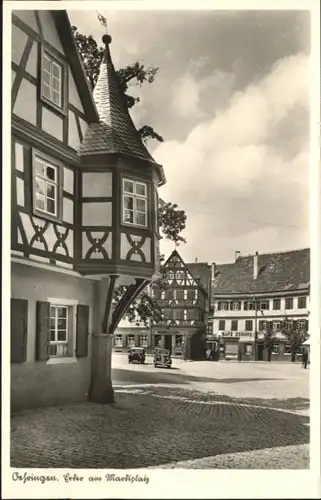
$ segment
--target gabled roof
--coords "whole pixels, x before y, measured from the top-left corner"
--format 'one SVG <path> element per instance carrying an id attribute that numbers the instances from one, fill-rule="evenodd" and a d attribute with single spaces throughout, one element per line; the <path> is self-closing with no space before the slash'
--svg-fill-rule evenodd
<path id="1" fill-rule="evenodd" d="M 253 276 L 254 260 L 254 255 L 244 257 L 240 255 L 234 263 L 218 265 L 215 266 L 215 275 L 214 284 L 212 284 L 212 293 L 214 296 L 220 294 L 243 294 L 290 291 L 308 290 L 310 283 L 310 249 L 306 249 L 284 252 L 258 255 L 258 275 L 255 280 Z"/>
<path id="2" fill-rule="evenodd" d="M 55 24 L 56 28 L 62 43 L 66 50 L 77 89 L 84 108 L 86 117 L 89 122 L 98 122 L 99 120 L 98 112 L 87 80 L 85 70 L 73 35 L 71 25 L 66 10 L 53 10 L 51 11 Z"/>
<path id="3" fill-rule="evenodd" d="M 207 295 L 208 293 L 207 281 L 209 276 L 209 268 L 207 264 L 200 263 L 196 264 L 197 268 L 193 268 L 193 264 L 188 264 L 184 262 L 184 261 L 176 249 L 171 253 L 171 254 L 166 261 L 163 266 L 165 268 L 172 268 L 171 264 L 173 263 L 173 267 L 179 270 L 179 269 L 186 270 L 190 274 L 192 278 L 197 284 L 202 291 Z M 179 268 L 175 263 L 179 263 Z M 206 265 L 206 271 L 204 270 Z M 207 278 L 205 277 L 207 272 Z"/>
<path id="4" fill-rule="evenodd" d="M 162 167 L 157 164 L 143 143 L 140 135 L 136 129 L 130 116 L 125 100 L 123 92 L 120 88 L 114 66 L 111 57 L 109 46 L 112 38 L 108 35 L 103 35 L 103 41 L 105 44 L 105 50 L 103 59 L 101 64 L 99 76 L 93 94 L 99 116 L 99 123 L 91 124 L 85 136 L 82 144 L 80 150 L 81 155 L 104 154 L 118 154 L 133 157 L 150 163 L 162 170 Z M 163 177 L 163 182 L 165 182 L 164 172 L 162 172 Z"/>

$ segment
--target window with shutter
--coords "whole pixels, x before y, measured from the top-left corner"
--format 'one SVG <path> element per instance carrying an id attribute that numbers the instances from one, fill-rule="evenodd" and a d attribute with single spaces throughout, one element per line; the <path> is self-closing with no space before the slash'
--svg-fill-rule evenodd
<path id="1" fill-rule="evenodd" d="M 28 301 L 23 299 L 13 299 L 12 297 L 11 302 L 11 363 L 20 363 L 26 361 L 27 345 L 27 334 L 28 312 Z"/>
<path id="2" fill-rule="evenodd" d="M 50 302 L 37 301 L 36 312 L 36 335 L 37 339 L 36 344 L 36 359 L 39 361 L 47 361 L 50 357 Z"/>
<path id="3" fill-rule="evenodd" d="M 77 308 L 76 336 L 76 357 L 80 358 L 81 357 L 88 357 L 88 347 L 89 325 L 89 305 L 78 305 Z"/>

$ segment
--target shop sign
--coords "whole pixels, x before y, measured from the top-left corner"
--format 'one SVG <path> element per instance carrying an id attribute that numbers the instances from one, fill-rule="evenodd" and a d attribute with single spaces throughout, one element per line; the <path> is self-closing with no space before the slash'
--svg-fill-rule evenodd
<path id="1" fill-rule="evenodd" d="M 243 337 L 251 337 L 253 336 L 253 332 L 247 332 L 229 331 L 222 331 L 224 332 L 220 332 L 222 337 L 234 337 L 238 338 Z"/>

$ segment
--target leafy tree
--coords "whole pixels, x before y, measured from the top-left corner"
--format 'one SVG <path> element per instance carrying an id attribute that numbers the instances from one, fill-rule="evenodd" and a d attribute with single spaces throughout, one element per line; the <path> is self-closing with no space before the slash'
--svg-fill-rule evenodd
<path id="1" fill-rule="evenodd" d="M 81 57 L 83 61 L 84 67 L 89 84 L 92 90 L 93 90 L 98 78 L 101 64 L 104 52 L 104 48 L 98 45 L 92 36 L 81 34 L 76 26 L 72 26 L 73 34 Z M 134 105 L 140 101 L 139 97 L 133 97 L 128 93 L 130 86 L 135 85 L 141 86 L 145 83 L 153 83 L 158 72 L 159 68 L 152 66 L 148 67 L 138 62 L 115 71 L 116 72 L 120 89 L 124 94 L 128 109 L 132 108 Z M 186 228 L 186 215 L 184 210 L 179 210 L 177 204 L 161 201 L 159 208 L 159 227 L 164 237 L 178 245 L 186 240 L 179 234 Z M 134 303 L 127 310 L 126 315 L 130 321 L 138 324 L 142 323 L 147 325 L 149 319 L 156 321 L 160 319 L 161 311 L 154 297 L 147 293 L 147 291 L 143 291 Z M 164 141 L 163 137 L 156 132 L 150 125 L 144 125 L 138 130 L 142 139 L 145 143 L 150 139 L 155 139 L 160 142 Z M 126 290 L 127 286 L 120 286 L 116 288 L 113 299 L 114 306 L 117 305 Z M 98 14 L 98 20 L 103 26 L 107 27 L 107 21 L 102 15 Z M 161 286 L 163 277 L 156 283 Z M 164 256 L 160 255 L 161 264 L 164 260 Z"/>
<path id="2" fill-rule="evenodd" d="M 303 329 L 300 325 L 300 322 L 297 320 L 292 321 L 284 320 L 281 325 L 281 332 L 286 336 L 289 343 L 291 347 L 291 361 L 294 362 L 296 361 L 296 356 L 302 344 L 308 337 L 308 324 L 305 320 L 305 324 Z"/>
<path id="3" fill-rule="evenodd" d="M 266 349 L 267 355 L 267 359 L 270 363 L 272 355 L 273 345 L 274 344 L 276 339 L 275 337 L 275 333 L 273 329 L 273 322 L 271 321 L 266 321 L 265 326 L 263 333 L 264 348 Z"/>

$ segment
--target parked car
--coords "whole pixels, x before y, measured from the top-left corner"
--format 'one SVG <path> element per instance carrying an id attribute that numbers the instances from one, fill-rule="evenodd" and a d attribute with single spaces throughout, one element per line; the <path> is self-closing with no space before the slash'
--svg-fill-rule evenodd
<path id="1" fill-rule="evenodd" d="M 133 347 L 129 349 L 128 354 L 128 363 L 136 362 L 142 364 L 146 363 L 145 362 L 145 349 L 141 347 Z"/>
<path id="2" fill-rule="evenodd" d="M 172 363 L 171 354 L 169 350 L 160 348 L 155 348 L 154 353 L 154 367 L 162 366 L 163 367 L 171 368 Z"/>

